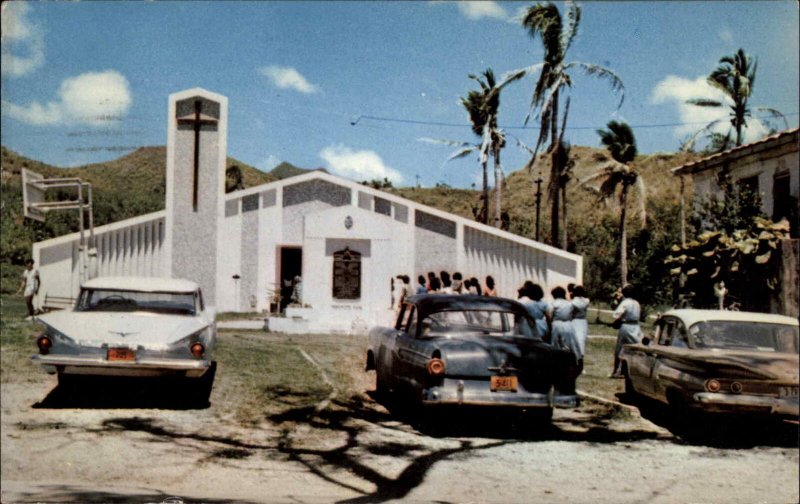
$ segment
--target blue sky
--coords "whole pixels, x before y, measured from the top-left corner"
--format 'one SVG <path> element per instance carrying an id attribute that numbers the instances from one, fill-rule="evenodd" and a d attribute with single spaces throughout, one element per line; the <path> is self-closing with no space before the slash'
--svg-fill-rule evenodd
<path id="1" fill-rule="evenodd" d="M 166 100 L 170 93 L 199 86 L 229 97 L 229 155 L 267 171 L 282 160 L 306 168 L 322 167 L 356 180 L 389 177 L 400 185 L 445 183 L 464 188 L 478 181 L 479 165 L 475 156 L 444 163 L 453 148 L 419 141 L 424 138 L 476 141 L 458 98 L 477 86 L 467 76 L 492 68 L 497 75 L 542 61 L 542 47 L 514 19 L 528 2 L 4 2 L 2 13 L 2 144 L 26 156 L 62 167 L 114 159 L 137 147 L 166 144 Z M 642 153 L 677 150 L 682 138 L 712 119 L 708 110 L 684 105 L 686 98 L 711 95 L 703 80 L 723 56 L 742 48 L 759 60 L 752 104 L 776 108 L 786 114 L 790 128 L 798 125 L 798 5 L 793 0 L 754 2 L 579 2 L 583 12 L 579 33 L 566 59 L 601 64 L 618 73 L 626 87 L 622 108 L 607 82 L 575 74 L 567 137 L 575 145 L 600 145 L 595 130 L 614 118 L 632 124 Z M 511 84 L 501 95 L 500 126 L 529 144 L 535 143 L 536 129 L 522 129 L 536 76 Z M 518 170 L 528 159 L 511 141 L 502 154 L 505 172 Z M 753 123 L 751 138 L 761 129 Z"/>

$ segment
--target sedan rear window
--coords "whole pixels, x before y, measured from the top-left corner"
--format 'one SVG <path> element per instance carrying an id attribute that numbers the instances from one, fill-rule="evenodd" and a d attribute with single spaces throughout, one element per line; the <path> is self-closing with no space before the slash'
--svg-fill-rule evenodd
<path id="1" fill-rule="evenodd" d="M 799 353 L 799 334 L 798 327 L 780 324 L 733 321 L 709 321 L 697 323 L 690 328 L 698 348 L 721 348 L 794 353 Z"/>
<path id="2" fill-rule="evenodd" d="M 139 311 L 183 315 L 196 315 L 196 304 L 195 293 L 177 293 L 145 292 L 103 289 L 82 289 L 75 311 L 120 312 L 130 312 Z"/>
<path id="3" fill-rule="evenodd" d="M 530 319 L 519 314 L 508 311 L 478 310 L 455 310 L 451 311 L 443 311 L 430 314 L 422 320 L 421 337 L 439 337 L 443 336 L 456 337 L 464 335 L 501 336 L 512 337 L 539 338 L 536 332 L 535 325 Z"/>

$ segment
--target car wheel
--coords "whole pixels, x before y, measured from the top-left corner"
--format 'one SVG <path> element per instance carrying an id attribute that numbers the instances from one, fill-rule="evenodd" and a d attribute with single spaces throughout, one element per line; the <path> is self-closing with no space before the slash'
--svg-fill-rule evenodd
<path id="1" fill-rule="evenodd" d="M 637 393 L 633 385 L 627 366 L 623 366 L 622 372 L 624 377 L 624 391 L 627 399 L 631 400 L 635 400 L 637 396 Z"/>
<path id="2" fill-rule="evenodd" d="M 189 389 L 187 394 L 192 406 L 199 407 L 208 407 L 210 396 L 213 387 L 217 366 L 217 362 L 213 360 L 208 370 L 199 378 L 190 379 L 187 385 Z"/>

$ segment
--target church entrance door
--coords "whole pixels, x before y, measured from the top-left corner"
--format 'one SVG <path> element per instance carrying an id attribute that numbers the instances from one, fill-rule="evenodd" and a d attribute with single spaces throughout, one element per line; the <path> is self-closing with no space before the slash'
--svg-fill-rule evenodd
<path id="1" fill-rule="evenodd" d="M 302 274 L 302 247 L 296 247 L 286 246 L 280 248 L 279 254 L 280 260 L 279 272 L 280 272 L 281 298 L 280 307 L 282 313 L 285 308 L 291 301 L 291 296 L 294 285 L 294 279 Z"/>

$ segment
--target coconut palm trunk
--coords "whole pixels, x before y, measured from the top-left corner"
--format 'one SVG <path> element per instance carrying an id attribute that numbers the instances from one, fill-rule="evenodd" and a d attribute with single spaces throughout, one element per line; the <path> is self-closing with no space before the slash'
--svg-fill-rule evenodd
<path id="1" fill-rule="evenodd" d="M 482 190 L 482 198 L 481 196 L 482 206 L 479 211 L 478 220 L 480 223 L 487 224 L 488 220 L 488 206 L 489 200 L 488 177 L 488 161 L 481 162 L 483 171 Z"/>
<path id="2" fill-rule="evenodd" d="M 499 229 L 502 225 L 501 205 L 502 199 L 502 176 L 500 160 L 500 153 L 499 144 L 495 144 L 493 156 L 494 158 L 495 200 L 494 222 L 494 226 Z"/>
<path id="3" fill-rule="evenodd" d="M 628 280 L 627 247 L 626 216 L 626 208 L 628 189 L 628 184 L 623 181 L 620 197 L 620 203 L 621 207 L 620 212 L 620 251 L 619 249 L 620 259 L 621 283 L 623 286 L 627 284 Z"/>

